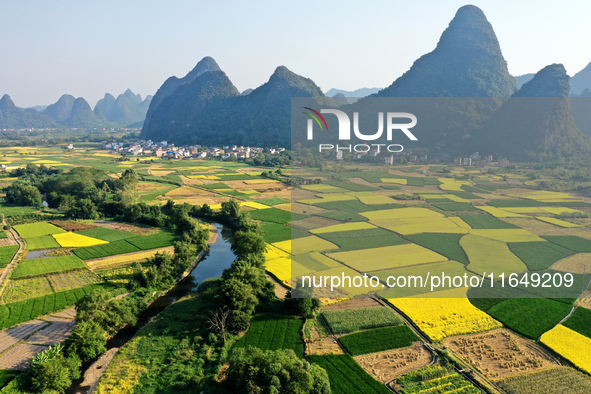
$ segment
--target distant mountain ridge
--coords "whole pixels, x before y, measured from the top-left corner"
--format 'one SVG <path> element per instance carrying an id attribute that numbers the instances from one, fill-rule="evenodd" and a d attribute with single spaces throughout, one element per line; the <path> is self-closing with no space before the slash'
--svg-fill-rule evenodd
<path id="1" fill-rule="evenodd" d="M 18 108 L 12 100 L 9 95 L 5 94 L 0 100 L 0 129 L 10 129 L 33 128 L 50 128 L 57 127 L 53 119 L 32 109 L 25 109 Z"/>
<path id="2" fill-rule="evenodd" d="M 290 103 L 292 97 L 325 97 L 319 87 L 312 80 L 299 76 L 281 65 L 276 69 L 267 82 L 246 95 L 241 95 L 223 71 L 210 66 L 216 63 L 212 58 L 203 58 L 193 70 L 199 70 L 196 77 L 189 82 L 178 83 L 174 90 L 170 91 L 170 77 L 157 92 L 167 91 L 167 95 L 146 120 L 141 136 L 145 138 L 167 140 L 182 143 L 214 144 L 223 145 L 230 141 L 234 144 L 245 144 L 266 146 L 275 145 L 288 146 L 290 142 Z M 205 61 L 210 67 L 205 72 L 201 66 Z"/>
<path id="3" fill-rule="evenodd" d="M 57 125 L 69 128 L 102 128 L 113 126 L 99 111 L 94 112 L 86 100 L 82 97 L 76 98 L 73 95 L 63 94 L 57 102 L 48 106 L 41 114 L 49 117 L 55 121 Z"/>
<path id="4" fill-rule="evenodd" d="M 587 66 L 572 76 L 570 83 L 571 88 L 570 93 L 573 94 L 580 94 L 586 89 L 591 89 L 591 62 Z"/>
<path id="5" fill-rule="evenodd" d="M 129 88 L 123 93 L 116 98 L 109 93 L 106 93 L 103 99 L 99 100 L 95 106 L 95 112 L 98 110 L 105 117 L 107 121 L 115 123 L 121 126 L 127 126 L 138 123 L 143 122 L 152 99 L 152 96 L 147 96 L 145 100 L 138 94 L 134 94 Z"/>
<path id="6" fill-rule="evenodd" d="M 365 97 L 376 93 L 382 89 L 378 88 L 362 88 L 350 91 L 332 88 L 324 94 L 328 97 L 334 97 L 340 93 L 343 97 Z"/>

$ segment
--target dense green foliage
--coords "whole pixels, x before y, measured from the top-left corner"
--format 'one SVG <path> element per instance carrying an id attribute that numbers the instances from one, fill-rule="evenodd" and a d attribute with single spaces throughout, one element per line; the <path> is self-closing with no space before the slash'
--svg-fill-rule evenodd
<path id="1" fill-rule="evenodd" d="M 403 323 L 403 319 L 395 312 L 391 309 L 386 307 L 376 307 L 372 308 L 366 308 L 335 310 L 328 310 L 321 313 L 326 320 L 331 330 L 335 334 L 343 334 L 360 330 L 384 327 L 388 326 L 397 325 Z"/>
<path id="2" fill-rule="evenodd" d="M 237 392 L 244 391 L 248 393 L 269 393 L 286 394 L 299 393 L 330 394 L 331 390 L 327 373 L 321 368 L 302 359 L 297 358 L 292 350 L 265 351 L 255 348 L 235 349 L 229 360 L 229 365 L 224 383 L 231 392 Z"/>
<path id="3" fill-rule="evenodd" d="M 450 366 L 442 367 L 439 365 L 432 365 L 409 373 L 402 376 L 397 381 L 403 388 L 400 392 L 403 394 L 415 394 L 427 392 L 430 393 L 442 393 L 440 394 L 451 393 L 478 394 L 482 392 L 474 386 Z"/>
<path id="4" fill-rule="evenodd" d="M 377 328 L 350 334 L 339 337 L 339 341 L 343 346 L 351 355 L 356 356 L 364 354 L 378 352 L 410 346 L 414 342 L 419 340 L 418 336 L 406 325 L 400 325 L 400 326 Z"/>

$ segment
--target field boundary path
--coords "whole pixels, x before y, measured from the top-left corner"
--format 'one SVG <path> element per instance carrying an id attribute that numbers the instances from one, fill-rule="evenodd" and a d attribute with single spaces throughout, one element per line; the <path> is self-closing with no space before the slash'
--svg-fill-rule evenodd
<path id="1" fill-rule="evenodd" d="M 7 279 L 14 269 L 21 255 L 25 248 L 24 242 L 12 227 L 11 227 L 8 233 L 8 237 L 14 240 L 19 246 L 18 250 L 13 257 L 11 261 L 6 267 L 0 276 L 0 297 L 1 297 L 8 281 Z M 4 218 L 1 224 L 5 226 L 6 222 Z"/>

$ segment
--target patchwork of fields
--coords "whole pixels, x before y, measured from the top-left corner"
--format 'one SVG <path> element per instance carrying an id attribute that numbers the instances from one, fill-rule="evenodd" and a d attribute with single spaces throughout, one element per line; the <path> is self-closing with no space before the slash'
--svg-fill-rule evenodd
<path id="1" fill-rule="evenodd" d="M 563 386 L 565 392 L 589 389 L 589 376 L 567 367 L 554 368 L 553 358 L 545 358 L 547 347 L 583 371 L 591 374 L 591 361 L 583 354 L 591 354 L 590 310 L 578 307 L 566 321 L 575 300 L 555 292 L 536 292 L 547 298 L 512 298 L 524 289 L 500 291 L 497 298 L 481 298 L 482 293 L 442 286 L 434 297 L 425 298 L 430 289 L 387 287 L 388 276 L 415 276 L 424 280 L 438 271 L 455 276 L 495 273 L 556 272 L 577 274 L 577 287 L 591 270 L 586 254 L 591 253 L 591 219 L 585 217 L 590 199 L 564 193 L 529 189 L 524 177 L 458 169 L 443 172 L 444 166 L 376 167 L 362 165 L 336 172 L 305 169 L 313 183 L 296 188 L 260 175 L 267 169 L 248 166 L 243 163 L 146 160 L 121 164 L 101 154 L 85 158 L 74 156 L 53 161 L 63 166 L 92 165 L 118 175 L 124 168 L 134 168 L 141 177 L 137 198 L 149 204 L 164 204 L 167 199 L 220 209 L 221 203 L 235 197 L 252 219 L 260 222 L 267 247 L 265 269 L 286 287 L 294 286 L 296 278 L 303 275 L 330 276 L 371 275 L 379 279 L 379 287 L 368 289 L 338 284 L 332 294 L 324 288 L 321 296 L 337 299 L 368 295 L 387 300 L 388 306 L 321 311 L 326 331 L 317 339 L 330 343 L 336 355 L 315 354 L 306 332 L 308 323 L 299 317 L 265 314 L 256 316 L 249 331 L 235 345 L 239 347 L 255 346 L 264 349 L 292 349 L 326 369 L 334 393 L 388 393 L 371 369 L 383 360 L 422 367 L 429 352 L 416 344 L 421 342 L 414 330 L 434 341 L 435 348 L 447 344 L 463 359 L 509 393 L 525 393 L 525 387 Z M 175 236 L 162 230 L 146 234 L 90 223 L 89 228 L 71 229 L 44 222 L 13 226 L 25 241 L 27 252 L 65 251 L 21 261 L 12 273 L 0 305 L 0 327 L 9 327 L 73 305 L 85 293 L 101 286 L 119 286 L 130 281 L 132 261 L 143 261 L 158 249 L 170 248 Z M 395 376 L 399 393 L 439 392 L 475 393 L 480 391 L 457 373 L 437 365 Z M 18 249 L 13 246 L 0 246 L 0 270 Z M 503 356 L 508 367 L 488 367 L 485 360 Z M 0 211 L 8 216 L 23 213 L 27 208 L 1 206 Z M 30 158 L 49 161 L 57 158 L 42 152 Z M 506 346 L 504 356 L 486 349 Z M 509 359 L 511 352 L 521 351 L 527 356 Z M 355 359 L 363 357 L 374 360 L 361 366 Z M 477 355 L 469 351 L 478 345 L 485 349 Z M 19 166 L 22 160 L 14 155 L 10 165 Z M 497 331 L 504 326 L 508 336 Z M 532 344 L 539 338 L 543 347 Z M 385 381 L 389 372 L 379 375 Z M 505 368 L 514 372 L 503 375 Z"/>

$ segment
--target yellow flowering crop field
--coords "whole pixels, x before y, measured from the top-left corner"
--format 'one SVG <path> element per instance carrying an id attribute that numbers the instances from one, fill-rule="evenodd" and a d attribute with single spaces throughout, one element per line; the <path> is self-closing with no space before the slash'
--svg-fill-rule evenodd
<path id="1" fill-rule="evenodd" d="M 70 247 L 74 248 L 92 246 L 110 243 L 107 241 L 101 240 L 96 238 L 90 237 L 80 234 L 69 232 L 65 233 L 53 234 L 53 236 L 59 244 L 63 247 Z"/>
<path id="2" fill-rule="evenodd" d="M 569 222 L 555 218 L 550 217 L 546 217 L 536 216 L 536 219 L 552 224 L 556 225 L 557 226 L 566 228 L 581 227 L 581 225 Z"/>
<path id="3" fill-rule="evenodd" d="M 421 330 L 433 340 L 438 341 L 451 336 L 465 334 L 476 333 L 502 327 L 502 324 L 472 305 L 467 298 L 400 298 L 398 299 L 388 299 L 388 301 L 398 308 L 413 320 Z"/>
<path id="4" fill-rule="evenodd" d="M 316 234 L 335 232 L 349 231 L 376 228 L 375 226 L 369 223 L 365 222 L 349 222 L 351 223 L 346 223 L 328 226 L 326 227 L 310 230 L 311 233 Z"/>
<path id="5" fill-rule="evenodd" d="M 541 337 L 541 342 L 556 352 L 570 361 L 579 368 L 591 374 L 591 339 L 576 332 L 564 326 L 559 324 L 551 330 L 545 333 Z"/>
<path id="6" fill-rule="evenodd" d="M 498 218 L 513 217 L 528 217 L 525 215 L 521 214 L 494 207 L 490 206 L 476 206 L 476 208 L 480 209 Z"/>
<path id="7" fill-rule="evenodd" d="M 469 234 L 493 239 L 504 242 L 546 242 L 545 240 L 537 236 L 532 234 L 526 230 L 522 229 L 474 229 L 469 232 Z"/>
<path id="8" fill-rule="evenodd" d="M 511 251 L 505 242 L 489 238 L 469 234 L 460 239 L 460 244 L 469 258 L 470 264 L 466 267 L 470 270 L 477 273 L 483 274 L 492 267 L 501 272 L 505 272 L 506 274 L 523 272 L 527 271 L 527 266 L 514 254 Z"/>

